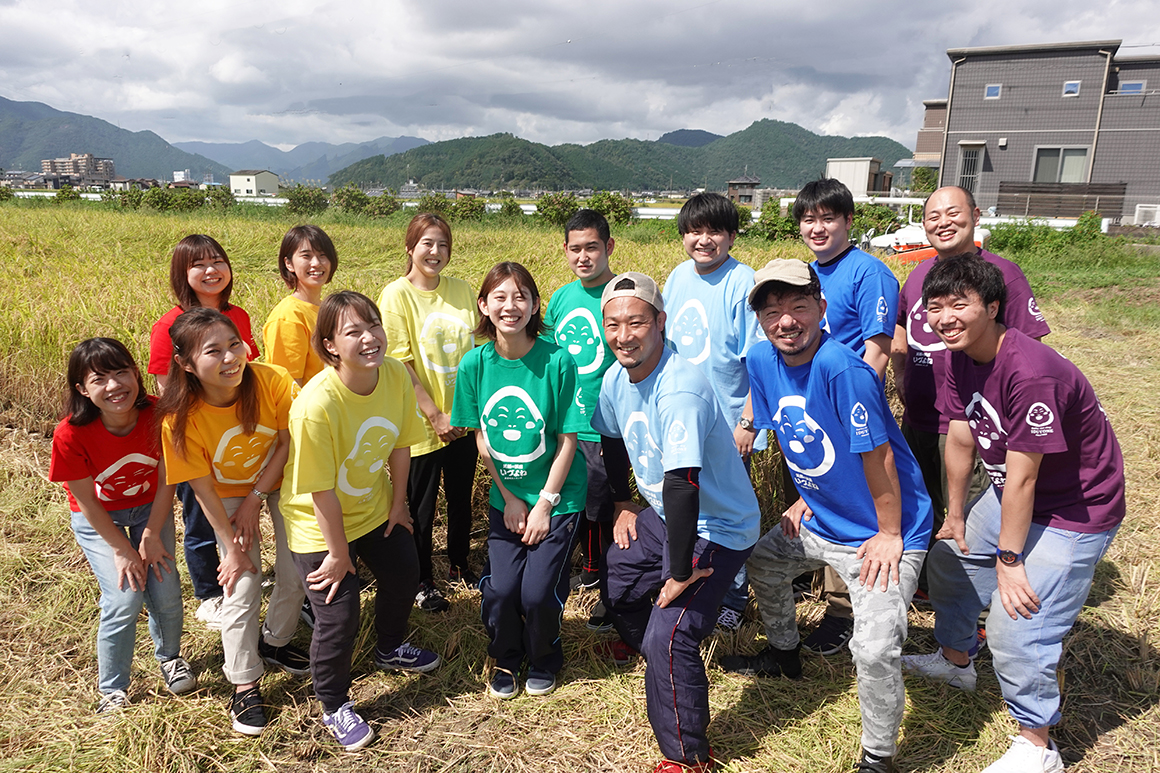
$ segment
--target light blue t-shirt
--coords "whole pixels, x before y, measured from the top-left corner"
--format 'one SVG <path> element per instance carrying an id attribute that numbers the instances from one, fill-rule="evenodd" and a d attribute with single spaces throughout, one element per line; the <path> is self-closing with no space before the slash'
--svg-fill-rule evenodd
<path id="1" fill-rule="evenodd" d="M 766 338 L 757 326 L 757 318 L 747 307 L 747 297 L 754 284 L 754 270 L 730 256 L 709 275 L 696 274 L 694 260 L 687 260 L 676 267 L 666 280 L 662 294 L 667 317 L 666 336 L 668 345 L 690 363 L 697 366 L 708 380 L 731 430 L 741 418 L 749 390 L 749 380 L 744 361 L 748 347 Z M 765 432 L 757 432 L 755 450 L 765 449 L 767 442 Z"/>
<path id="2" fill-rule="evenodd" d="M 689 467 L 700 468 L 700 510 L 696 531 L 700 537 L 733 550 L 744 550 L 755 544 L 760 532 L 760 513 L 757 499 L 733 441 L 732 428 L 713 399 L 706 379 L 699 369 L 666 348 L 655 370 L 646 379 L 632 384 L 624 367 L 613 367 L 606 372 L 591 426 L 603 435 L 624 438 L 639 491 L 661 518 L 665 517 L 662 496 L 664 472 Z"/>
<path id="3" fill-rule="evenodd" d="M 815 260 L 812 264 L 819 278 L 827 305 L 823 326 L 834 338 L 851 349 L 860 357 L 865 354 L 865 341 L 879 334 L 885 334 L 892 338 L 895 331 L 900 285 L 893 273 L 883 262 L 855 247 L 851 247 L 844 255 L 823 266 Z"/>
<path id="4" fill-rule="evenodd" d="M 932 526 L 932 506 L 917 462 L 894 420 L 881 385 L 873 369 L 831 335 L 824 333 L 822 342 L 811 362 L 790 368 L 770 343 L 753 347 L 746 361 L 751 379 L 755 426 L 775 431 L 798 491 L 814 513 L 812 519 L 802 521 L 802 525 L 829 542 L 856 547 L 878 533 L 877 513 L 865 477 L 861 454 L 890 442 L 901 489 L 901 530 L 905 550 L 927 550 Z"/>

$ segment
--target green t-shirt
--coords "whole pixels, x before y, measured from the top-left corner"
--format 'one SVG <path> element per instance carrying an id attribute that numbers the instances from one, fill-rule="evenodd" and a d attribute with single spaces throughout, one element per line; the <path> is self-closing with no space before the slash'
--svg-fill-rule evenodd
<path id="1" fill-rule="evenodd" d="M 576 400 L 588 423 L 597 404 L 604 372 L 616 361 L 603 336 L 600 299 L 605 285 L 587 289 L 577 280 L 562 287 L 551 296 L 544 319 L 548 329 L 543 336 L 567 351 L 576 363 L 578 388 Z M 577 434 L 581 440 L 598 442 L 601 436 L 588 425 Z"/>
<path id="2" fill-rule="evenodd" d="M 469 352 L 460 361 L 451 416 L 452 425 L 480 430 L 503 485 L 532 508 L 535 504 L 546 481 L 559 444 L 558 436 L 589 429 L 589 422 L 576 403 L 576 365 L 560 347 L 539 338 L 527 354 L 519 360 L 508 360 L 499 355 L 492 341 Z M 583 455 L 577 451 L 560 494 L 562 501 L 552 510 L 553 515 L 577 512 L 585 508 L 587 488 L 587 470 Z M 504 501 L 498 487 L 492 485 L 488 502 L 494 507 L 503 511 Z"/>

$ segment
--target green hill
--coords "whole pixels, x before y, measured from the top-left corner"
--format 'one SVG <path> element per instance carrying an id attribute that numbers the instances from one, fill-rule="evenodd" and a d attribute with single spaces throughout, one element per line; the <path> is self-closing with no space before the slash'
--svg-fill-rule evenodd
<path id="1" fill-rule="evenodd" d="M 42 159 L 68 157 L 70 153 L 91 153 L 98 157 L 113 158 L 117 175 L 130 178 L 170 179 L 174 171 L 189 169 L 195 180 L 199 180 L 207 173 L 212 173 L 218 182 L 227 183 L 230 169 L 207 158 L 179 150 L 151 131 L 130 132 L 97 118 L 57 110 L 41 103 L 12 101 L 0 97 L 0 169 L 40 172 Z"/>
<path id="2" fill-rule="evenodd" d="M 727 181 L 745 172 L 760 177 L 763 187 L 795 188 L 823 174 L 827 158 L 872 156 L 881 159 L 885 168 L 912 154 L 905 146 L 885 137 L 850 138 L 818 135 L 791 123 L 763 119 L 740 131 L 696 147 L 674 145 L 666 141 L 605 140 L 583 146 L 572 144 L 548 146 L 504 134 L 439 142 L 391 156 L 374 156 L 340 170 L 329 177 L 329 185 L 385 186 L 396 190 L 410 179 L 428 188 L 470 187 L 488 189 L 514 188 L 635 190 L 706 187 L 721 190 Z"/>

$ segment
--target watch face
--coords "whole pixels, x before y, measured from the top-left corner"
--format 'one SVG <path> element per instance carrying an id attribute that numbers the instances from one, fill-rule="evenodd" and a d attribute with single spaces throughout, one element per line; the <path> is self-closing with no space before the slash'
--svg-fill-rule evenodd
<path id="1" fill-rule="evenodd" d="M 1013 565 L 1019 561 L 1019 555 L 1013 551 L 1007 550 L 1000 550 L 997 554 L 1000 561 L 1007 565 Z"/>

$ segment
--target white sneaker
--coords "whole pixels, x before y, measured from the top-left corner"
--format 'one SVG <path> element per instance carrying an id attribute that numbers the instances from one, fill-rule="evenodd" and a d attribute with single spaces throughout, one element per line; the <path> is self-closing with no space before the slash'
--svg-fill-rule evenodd
<path id="1" fill-rule="evenodd" d="M 947 660 L 942 654 L 941 649 L 925 655 L 904 656 L 901 659 L 902 669 L 906 672 L 919 674 L 928 678 L 945 682 L 951 686 L 967 691 L 974 691 L 976 687 L 977 675 L 974 664 L 970 663 L 967 667 L 961 668 Z"/>
<path id="2" fill-rule="evenodd" d="M 187 661 L 180 656 L 167 661 L 160 663 L 160 669 L 169 691 L 177 695 L 185 694 L 197 688 L 197 679 Z"/>
<path id="3" fill-rule="evenodd" d="M 741 626 L 743 622 L 743 616 L 741 612 L 725 606 L 721 606 L 716 624 L 717 628 L 727 632 L 733 632 L 738 630 Z"/>
<path id="4" fill-rule="evenodd" d="M 129 700 L 125 691 L 121 690 L 116 690 L 102 695 L 96 713 L 101 714 L 118 712 L 129 704 Z"/>
<path id="5" fill-rule="evenodd" d="M 221 620 L 221 608 L 223 599 L 222 595 L 202 601 L 195 614 L 196 619 L 203 622 L 208 629 L 215 630 L 220 630 L 222 625 Z"/>
<path id="6" fill-rule="evenodd" d="M 1065 769 L 1057 746 L 1051 740 L 1047 748 L 1037 746 L 1023 736 L 1011 736 L 1012 743 L 1008 751 L 997 761 L 985 769 L 982 773 L 1062 773 Z"/>

